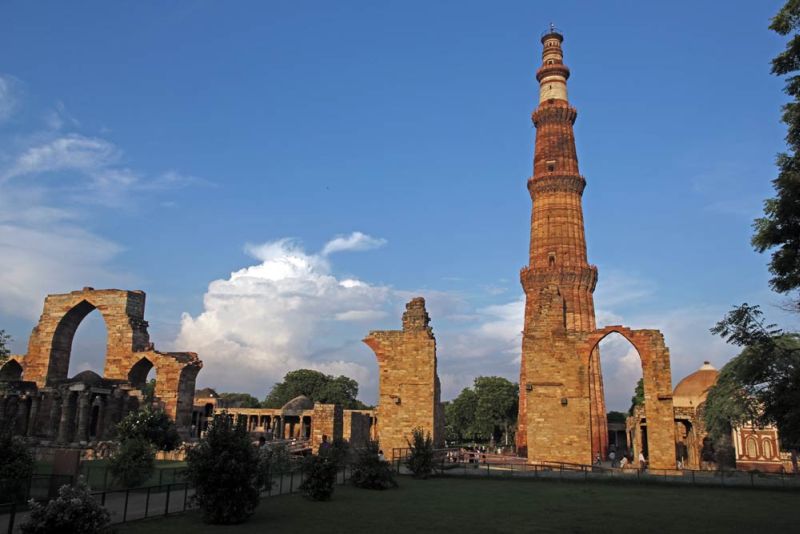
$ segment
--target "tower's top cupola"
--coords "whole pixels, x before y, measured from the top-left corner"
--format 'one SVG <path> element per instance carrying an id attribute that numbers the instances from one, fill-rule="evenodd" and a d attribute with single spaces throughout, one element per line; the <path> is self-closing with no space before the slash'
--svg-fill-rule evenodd
<path id="1" fill-rule="evenodd" d="M 564 37 L 561 31 L 551 24 L 549 29 L 542 33 L 541 40 L 543 46 L 542 65 L 537 72 L 537 79 L 540 84 L 540 104 L 550 100 L 557 100 L 568 101 L 566 81 L 569 77 L 570 72 L 563 62 L 562 44 Z"/>

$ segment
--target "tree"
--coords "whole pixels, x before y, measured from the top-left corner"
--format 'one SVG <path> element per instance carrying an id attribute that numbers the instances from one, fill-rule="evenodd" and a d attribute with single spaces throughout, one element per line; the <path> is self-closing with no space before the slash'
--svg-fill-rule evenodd
<path id="1" fill-rule="evenodd" d="M 160 450 L 173 450 L 181 441 L 174 423 L 165 412 L 145 407 L 144 409 L 128 413 L 116 426 L 117 440 L 123 442 L 129 439 L 140 437 L 148 441 Z"/>
<path id="2" fill-rule="evenodd" d="M 729 434 L 731 427 L 751 422 L 760 425 L 777 425 L 783 447 L 796 450 L 800 447 L 800 384 L 800 335 L 796 333 L 787 333 L 764 321 L 763 314 L 758 306 L 751 306 L 745 303 L 729 312 L 711 331 L 735 345 L 743 347 L 742 352 L 727 363 L 721 370 L 717 382 L 709 391 L 705 405 L 703 417 L 709 433 L 716 439 Z"/>
<path id="3" fill-rule="evenodd" d="M 0 367 L 7 360 L 10 355 L 10 349 L 8 348 L 8 344 L 12 338 L 5 331 L 0 329 Z"/>
<path id="4" fill-rule="evenodd" d="M 257 408 L 261 406 L 260 401 L 255 397 L 247 393 L 226 393 L 228 392 L 219 394 L 219 397 L 222 402 L 222 405 L 226 408 Z"/>
<path id="5" fill-rule="evenodd" d="M 334 377 L 315 370 L 301 369 L 287 373 L 282 382 L 276 383 L 262 404 L 266 408 L 279 408 L 297 396 L 305 395 L 315 402 L 330 404 L 340 404 L 346 409 L 364 409 L 369 408 L 356 398 L 358 393 L 358 383 L 354 380 L 345 376 Z"/>
<path id="6" fill-rule="evenodd" d="M 477 377 L 474 382 L 474 388 L 477 399 L 477 404 L 474 417 L 476 430 L 481 434 L 490 436 L 498 440 L 504 436 L 506 445 L 508 445 L 509 435 L 509 429 L 515 425 L 518 411 L 519 386 L 502 377 L 491 376 L 489 377 Z"/>
<path id="7" fill-rule="evenodd" d="M 417 427 L 412 430 L 412 440 L 408 442 L 410 449 L 409 455 L 404 462 L 415 478 L 427 479 L 433 472 L 434 451 L 432 439 L 430 433 L 425 434 L 422 428 Z"/>
<path id="8" fill-rule="evenodd" d="M 493 437 L 499 441 L 504 435 L 507 444 L 516 422 L 518 407 L 519 392 L 518 385 L 502 377 L 475 377 L 473 388 L 464 388 L 461 393 L 445 407 L 446 432 L 449 439 L 461 441 L 467 439 L 485 441 Z"/>
<path id="9" fill-rule="evenodd" d="M 475 439 L 476 435 L 473 423 L 478 401 L 476 392 L 470 388 L 464 388 L 460 394 L 454 399 L 446 404 L 445 409 L 446 432 L 448 440 L 459 441 L 463 441 L 471 439 Z"/>
<path id="10" fill-rule="evenodd" d="M 156 379 L 151 379 L 145 383 L 141 390 L 145 406 L 151 406 L 155 401 Z"/>
<path id="11" fill-rule="evenodd" d="M 4 502 L 24 500 L 25 491 L 34 469 L 34 457 L 20 438 L 13 436 L 11 428 L 5 424 L 0 431 L 0 501 Z"/>
<path id="12" fill-rule="evenodd" d="M 45 506 L 31 499 L 28 520 L 19 526 L 22 534 L 48 534 L 52 533 L 67 534 L 108 534 L 112 532 L 110 524 L 110 514 L 91 494 L 89 488 L 83 480 L 79 479 L 75 486 L 65 485 L 59 489 L 58 497 L 49 501 Z"/>
<path id="13" fill-rule="evenodd" d="M 122 442 L 120 448 L 111 458 L 109 462 L 109 469 L 114 478 L 127 488 L 135 487 L 144 483 L 151 475 L 155 467 L 155 452 L 152 444 L 141 436 L 135 436 Z"/>
<path id="14" fill-rule="evenodd" d="M 800 1 L 788 0 L 771 22 L 770 29 L 783 36 L 795 32 L 787 44 L 786 49 L 772 60 L 772 73 L 778 76 L 789 76 L 784 90 L 793 100 L 783 106 L 782 120 L 787 126 L 786 142 L 789 150 L 777 156 L 778 176 L 772 182 L 776 195 L 764 202 L 764 216 L 755 220 L 752 244 L 758 252 L 773 250 L 769 266 L 772 276 L 770 286 L 779 293 L 789 293 L 800 289 L 800 75 L 796 74 L 800 69 L 800 36 L 796 33 L 800 26 Z M 794 310 L 800 311 L 800 297 L 793 301 Z"/>
<path id="15" fill-rule="evenodd" d="M 645 398 L 644 391 L 643 378 L 640 378 L 637 383 L 635 387 L 634 394 L 631 399 L 631 405 L 627 414 L 632 416 L 634 411 L 637 406 L 643 406 Z"/>
<path id="16" fill-rule="evenodd" d="M 399 487 L 394 477 L 394 473 L 389 463 L 381 458 L 379 454 L 379 447 L 377 442 L 369 441 L 366 446 L 358 450 L 355 462 L 352 469 L 351 482 L 357 487 L 367 489 L 382 490 Z"/>
<path id="17" fill-rule="evenodd" d="M 194 501 L 201 507 L 204 522 L 215 524 L 235 524 L 243 522 L 252 515 L 259 502 L 259 486 L 262 481 L 257 449 L 252 445 L 245 425 L 234 421 L 223 412 L 214 416 L 204 439 L 187 453 L 187 478 L 195 487 Z"/>
<path id="18" fill-rule="evenodd" d="M 607 423 L 626 423 L 626 414 L 618 411 L 611 411 L 607 413 Z"/>
<path id="19" fill-rule="evenodd" d="M 305 478 L 299 487 L 300 490 L 305 497 L 311 500 L 320 501 L 325 501 L 330 499 L 334 491 L 335 481 L 338 470 L 338 464 L 332 455 L 325 454 L 307 456 L 303 462 L 303 469 L 305 474 Z"/>

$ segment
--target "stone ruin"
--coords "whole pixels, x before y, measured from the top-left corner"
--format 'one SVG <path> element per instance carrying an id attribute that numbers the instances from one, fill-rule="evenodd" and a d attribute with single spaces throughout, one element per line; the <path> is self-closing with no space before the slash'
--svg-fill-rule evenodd
<path id="1" fill-rule="evenodd" d="M 444 409 L 440 399 L 440 384 L 437 372 L 436 341 L 429 323 L 430 319 L 425 307 L 425 300 L 419 296 L 406 304 L 406 310 L 402 317 L 403 330 L 383 331 L 372 331 L 363 341 L 375 352 L 379 367 L 379 400 L 377 412 L 379 443 L 387 458 L 392 458 L 395 452 L 408 447 L 412 429 L 419 428 L 431 435 L 435 446 L 440 448 L 444 442 Z"/>
<path id="2" fill-rule="evenodd" d="M 176 423 L 179 433 L 185 438 L 189 437 L 196 377 L 203 365 L 197 354 L 189 352 L 159 352 L 151 343 L 144 318 L 145 292 L 112 289 L 98 290 L 87 287 L 70 293 L 48 295 L 45 300 L 43 312 L 29 339 L 28 350 L 25 355 L 13 355 L 0 369 L 0 420 L 4 424 L 11 424 L 16 434 L 40 439 L 45 443 L 84 445 L 112 437 L 114 426 L 127 413 L 138 408 L 143 401 L 142 389 L 152 368 L 156 369 L 155 401 Z M 73 338 L 82 320 L 95 308 L 102 315 L 107 329 L 107 345 L 103 376 L 87 370 L 68 378 Z"/>

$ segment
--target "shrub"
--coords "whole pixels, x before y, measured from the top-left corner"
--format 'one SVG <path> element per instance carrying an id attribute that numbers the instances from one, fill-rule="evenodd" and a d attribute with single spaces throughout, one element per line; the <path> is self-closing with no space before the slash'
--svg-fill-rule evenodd
<path id="1" fill-rule="evenodd" d="M 187 453 L 187 477 L 195 487 L 194 501 L 201 507 L 205 523 L 232 524 L 244 522 L 254 511 L 259 502 L 259 480 L 258 451 L 251 443 L 245 425 L 233 422 L 226 412 L 214 416 L 204 439 Z"/>
<path id="2" fill-rule="evenodd" d="M 10 428 L 4 428 L 0 434 L 0 502 L 19 501 L 24 500 L 26 488 L 33 472 L 34 460 L 30 452 L 22 440 L 12 435 Z"/>
<path id="3" fill-rule="evenodd" d="M 288 448 L 285 444 L 270 444 L 259 449 L 258 456 L 258 484 L 259 488 L 271 488 L 273 484 L 273 479 L 276 474 L 288 471 L 291 467 L 291 457 Z"/>
<path id="4" fill-rule="evenodd" d="M 107 534 L 111 532 L 109 513 L 91 496 L 88 488 L 83 480 L 79 479 L 75 486 L 65 485 L 60 488 L 58 497 L 51 500 L 45 505 L 30 501 L 30 513 L 28 521 L 20 525 L 22 534 L 48 534 L 52 533 L 67 534 Z"/>
<path id="5" fill-rule="evenodd" d="M 180 444 L 181 440 L 174 423 L 165 412 L 148 408 L 128 413 L 117 425 L 116 429 L 118 441 L 124 441 L 138 437 L 145 439 L 154 445 L 158 450 L 173 450 Z"/>
<path id="6" fill-rule="evenodd" d="M 391 488 L 396 488 L 398 485 L 394 478 L 394 473 L 391 468 L 389 463 L 379 458 L 379 448 L 377 442 L 369 442 L 365 448 L 358 450 L 356 460 L 353 466 L 351 480 L 354 485 L 361 488 L 370 489 L 383 490 Z"/>
<path id="7" fill-rule="evenodd" d="M 303 495 L 309 499 L 319 501 L 329 500 L 333 494 L 335 481 L 338 470 L 338 465 L 331 454 L 323 452 L 321 455 L 314 455 L 306 457 L 303 463 L 303 468 L 306 478 L 299 487 Z"/>
<path id="8" fill-rule="evenodd" d="M 125 487 L 134 487 L 143 484 L 150 476 L 154 469 L 155 452 L 151 443 L 140 436 L 123 441 L 119 450 L 110 458 L 109 468 L 112 475 Z"/>
<path id="9" fill-rule="evenodd" d="M 405 462 L 414 477 L 418 478 L 427 479 L 433 472 L 433 457 L 434 455 L 432 439 L 429 432 L 427 436 L 420 427 L 412 429 L 412 441 L 408 442 L 411 450 L 409 455 Z"/>

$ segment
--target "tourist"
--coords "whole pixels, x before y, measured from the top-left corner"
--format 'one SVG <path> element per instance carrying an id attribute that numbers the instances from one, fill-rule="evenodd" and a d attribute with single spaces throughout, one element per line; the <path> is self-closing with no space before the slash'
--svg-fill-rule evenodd
<path id="1" fill-rule="evenodd" d="M 646 460 L 644 454 L 640 450 L 639 457 L 639 461 L 640 469 L 642 470 L 646 469 Z"/>
<path id="2" fill-rule="evenodd" d="M 259 437 L 258 442 L 258 448 L 261 449 L 265 448 L 266 446 L 266 439 L 263 435 Z"/>
<path id="3" fill-rule="evenodd" d="M 611 463 L 611 468 L 616 467 L 616 453 L 613 451 L 615 450 L 611 450 L 609 454 L 609 459 Z"/>
<path id="4" fill-rule="evenodd" d="M 379 450 L 378 453 L 378 457 L 379 461 L 383 462 L 386 461 L 382 450 Z"/>
<path id="5" fill-rule="evenodd" d="M 322 441 L 319 447 L 319 451 L 322 452 L 323 450 L 326 451 L 330 448 L 330 444 L 328 441 L 328 436 L 324 434 L 322 436 Z"/>
<path id="6" fill-rule="evenodd" d="M 623 455 L 621 460 L 620 463 L 620 467 L 621 469 L 625 469 L 626 465 L 627 465 L 628 461 L 627 457 Z"/>
<path id="7" fill-rule="evenodd" d="M 599 451 L 596 455 L 594 462 L 594 464 L 599 466 L 602 463 L 600 454 Z"/>

